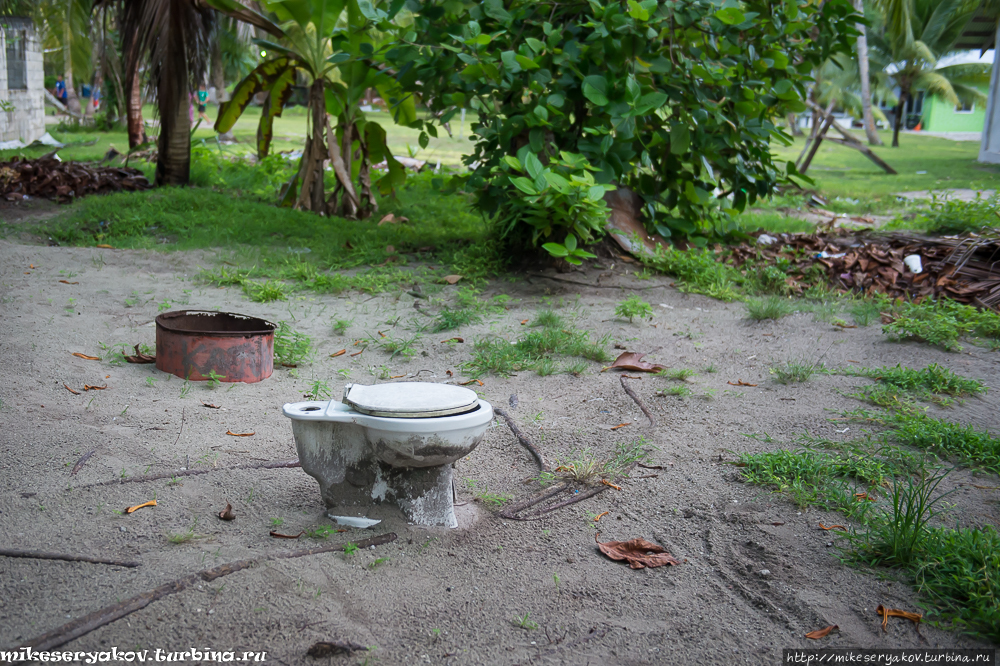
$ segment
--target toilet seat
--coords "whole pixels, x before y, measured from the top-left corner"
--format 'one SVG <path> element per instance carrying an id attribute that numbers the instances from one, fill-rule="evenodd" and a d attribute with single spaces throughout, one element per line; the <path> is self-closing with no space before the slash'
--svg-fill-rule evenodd
<path id="1" fill-rule="evenodd" d="M 345 384 L 342 402 L 362 414 L 379 417 L 414 419 L 439 417 L 463 414 L 479 408 L 479 397 L 474 391 L 454 385 L 425 382 L 401 382 L 374 385 Z"/>

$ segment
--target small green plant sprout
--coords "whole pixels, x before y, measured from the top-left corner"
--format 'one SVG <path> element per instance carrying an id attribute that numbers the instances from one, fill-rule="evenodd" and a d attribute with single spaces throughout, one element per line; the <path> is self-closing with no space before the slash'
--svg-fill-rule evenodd
<path id="1" fill-rule="evenodd" d="M 812 375 L 823 370 L 823 365 L 820 363 L 812 363 L 805 361 L 788 361 L 783 365 L 775 366 L 770 369 L 771 374 L 774 375 L 775 381 L 782 384 L 786 384 L 798 383 L 808 381 Z"/>
<path id="2" fill-rule="evenodd" d="M 615 311 L 616 317 L 623 318 L 628 318 L 630 324 L 636 316 L 642 319 L 650 319 L 653 315 L 653 310 L 650 304 L 642 300 L 634 294 L 623 301 L 617 304 Z"/>
<path id="3" fill-rule="evenodd" d="M 328 383 L 325 381 L 317 379 L 310 384 L 307 393 L 305 393 L 303 397 L 307 399 L 317 400 L 321 400 L 332 396 L 332 391 Z"/>
<path id="4" fill-rule="evenodd" d="M 299 364 L 304 362 L 310 357 L 313 347 L 312 339 L 304 334 L 298 332 L 291 329 L 287 322 L 281 321 L 274 332 L 274 359 L 285 367 L 295 367 Z"/>
<path id="5" fill-rule="evenodd" d="M 337 370 L 337 374 L 345 380 L 350 378 L 351 374 L 351 370 L 348 368 L 342 368 Z"/>
<path id="6" fill-rule="evenodd" d="M 689 387 L 682 385 L 678 385 L 665 389 L 661 389 L 656 392 L 656 395 L 662 397 L 670 396 L 683 398 L 694 395 L 694 391 Z"/>
<path id="7" fill-rule="evenodd" d="M 440 638 L 441 634 L 441 630 L 439 628 L 435 628 L 431 630 L 431 634 L 434 640 L 434 642 L 437 642 Z"/>
<path id="8" fill-rule="evenodd" d="M 532 327 L 539 327 L 557 329 L 565 328 L 566 324 L 562 317 L 552 309 L 547 309 L 539 312 L 529 324 Z"/>
<path id="9" fill-rule="evenodd" d="M 706 366 L 701 370 L 705 373 L 715 373 L 717 372 L 717 368 L 714 363 L 710 363 L 710 364 Z"/>
<path id="10" fill-rule="evenodd" d="M 211 390 L 221 386 L 221 380 L 226 378 L 226 376 L 217 374 L 214 369 L 211 369 L 208 375 L 208 386 Z"/>
<path id="11" fill-rule="evenodd" d="M 72 298 L 67 299 L 67 304 L 64 308 L 66 315 L 71 315 L 75 314 L 76 310 L 76 299 Z"/>
<path id="12" fill-rule="evenodd" d="M 513 620 L 514 625 L 520 628 L 531 630 L 535 630 L 539 628 L 539 625 L 530 619 L 530 613 L 526 611 L 523 615 L 514 617 Z"/>
<path id="13" fill-rule="evenodd" d="M 157 378 L 150 376 L 145 379 L 145 383 L 150 387 L 154 387 L 155 383 L 157 380 Z"/>
<path id="14" fill-rule="evenodd" d="M 371 340 L 384 351 L 390 354 L 390 360 L 396 356 L 399 355 L 408 360 L 416 355 L 417 351 L 413 346 L 420 338 L 420 334 L 415 334 L 408 338 L 397 338 L 390 335 L 383 337 L 378 337 L 371 336 Z"/>
<path id="15" fill-rule="evenodd" d="M 323 540 L 338 532 L 336 531 L 338 530 L 328 525 L 323 525 L 313 529 L 306 530 L 306 536 L 312 539 Z"/>
<path id="16" fill-rule="evenodd" d="M 671 369 L 665 368 L 654 374 L 657 376 L 677 381 L 686 381 L 696 375 L 695 371 L 687 368 L 683 368 Z"/>
<path id="17" fill-rule="evenodd" d="M 560 578 L 558 574 L 554 572 L 553 575 L 554 584 L 557 591 L 559 590 L 560 586 Z"/>
<path id="18" fill-rule="evenodd" d="M 186 398 L 191 390 L 191 385 L 189 380 L 185 379 L 185 380 L 180 391 L 180 398 Z"/>
<path id="19" fill-rule="evenodd" d="M 371 562 L 367 565 L 370 569 L 374 570 L 384 563 L 389 561 L 390 558 L 386 557 L 381 557 Z"/>
<path id="20" fill-rule="evenodd" d="M 755 321 L 760 321 L 769 319 L 776 320 L 788 315 L 793 311 L 793 307 L 789 300 L 780 296 L 773 295 L 765 297 L 748 299 L 745 303 L 748 318 Z"/>
<path id="21" fill-rule="evenodd" d="M 335 319 L 333 323 L 333 331 L 335 335 L 341 336 L 345 335 L 346 332 L 353 322 L 353 319 Z"/>
<path id="22" fill-rule="evenodd" d="M 491 506 L 499 507 L 512 499 L 510 496 L 496 493 L 490 493 L 487 485 L 484 483 L 480 490 L 477 486 L 478 482 L 474 479 L 466 479 L 467 486 L 473 493 L 475 500 Z"/>
<path id="23" fill-rule="evenodd" d="M 244 292 L 249 299 L 255 302 L 264 303 L 282 300 L 287 300 L 287 294 L 285 286 L 280 282 L 268 280 L 262 283 L 247 280 L 242 283 Z"/>
<path id="24" fill-rule="evenodd" d="M 271 527 L 275 528 L 280 527 L 284 522 L 283 518 L 277 517 L 272 517 L 270 520 Z"/>
<path id="25" fill-rule="evenodd" d="M 351 542 L 347 542 L 344 546 L 344 552 L 346 556 L 351 556 L 355 554 L 359 549 L 356 543 Z"/>

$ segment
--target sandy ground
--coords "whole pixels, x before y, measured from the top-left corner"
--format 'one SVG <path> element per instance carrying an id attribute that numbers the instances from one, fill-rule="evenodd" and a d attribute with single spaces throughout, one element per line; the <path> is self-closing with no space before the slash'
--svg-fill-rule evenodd
<path id="1" fill-rule="evenodd" d="M 820 374 L 804 385 L 782 386 L 769 377 L 770 365 L 792 359 L 820 360 L 830 367 L 941 364 L 998 388 L 1000 356 L 973 347 L 953 355 L 923 345 L 887 343 L 877 327 L 839 331 L 805 313 L 757 325 L 744 319 L 742 306 L 680 293 L 666 279 L 638 280 L 626 265 L 565 275 L 496 281 L 483 293 L 511 295 L 510 309 L 478 326 L 422 338 L 412 361 L 393 360 L 373 346 L 358 357 L 328 355 L 380 330 L 401 334 L 421 317 L 408 294 L 320 296 L 304 294 L 282 303 L 253 304 L 237 289 L 212 288 L 194 280 L 200 266 L 214 266 L 211 253 L 181 254 L 54 247 L 0 240 L 0 517 L 4 546 L 140 560 L 139 568 L 0 557 L 0 649 L 11 647 L 109 604 L 211 566 L 308 545 L 269 538 L 274 522 L 287 534 L 328 524 L 316 482 L 299 469 L 225 471 L 228 465 L 296 457 L 290 426 L 280 405 L 301 399 L 312 379 L 326 379 L 337 397 L 345 380 L 374 383 L 379 369 L 444 382 L 469 358 L 472 340 L 489 333 L 515 337 L 540 308 L 555 307 L 575 325 L 669 366 L 699 370 L 688 385 L 702 398 L 655 397 L 671 381 L 649 377 L 631 382 L 660 424 L 650 428 L 615 376 L 593 362 L 584 375 L 485 377 L 481 396 L 506 409 L 551 460 L 585 448 L 604 456 L 619 443 L 646 439 L 661 470 L 531 523 L 509 522 L 475 500 L 468 485 L 517 498 L 533 493 L 537 467 L 503 424 L 494 424 L 477 450 L 456 465 L 463 526 L 456 530 L 416 528 L 400 517 L 314 545 L 395 532 L 398 541 L 348 556 L 338 552 L 263 564 L 174 595 L 67 644 L 67 650 L 145 649 L 266 651 L 269 663 L 314 663 L 304 652 L 317 640 L 347 640 L 376 648 L 366 656 L 369 664 L 777 664 L 783 648 L 979 646 L 977 642 L 925 624 L 920 637 L 909 622 L 894 619 L 884 634 L 874 610 L 879 604 L 916 611 L 916 597 L 907 584 L 845 566 L 819 523 L 844 522 L 840 516 L 798 509 L 782 497 L 742 483 L 730 462 L 737 452 L 790 448 L 801 433 L 838 439 L 860 435 L 858 426 L 828 421 L 835 411 L 859 406 L 844 394 L 865 380 Z M 154 344 L 154 318 L 160 309 L 219 308 L 290 322 L 316 340 L 316 361 L 293 371 L 281 368 L 261 384 L 190 387 L 148 365 L 115 366 L 72 356 L 73 351 L 104 357 L 99 343 Z M 971 487 L 998 485 L 997 479 L 955 472 L 950 478 L 956 514 L 966 526 L 999 522 L 998 491 Z M 604 557 L 594 545 L 597 530 L 602 540 L 649 539 L 684 561 L 681 566 L 634 570 Z M 947 411 L 949 418 L 997 429 L 999 391 Z M 614 304 L 633 291 L 655 305 L 655 320 L 631 324 L 613 320 Z M 200 477 L 95 487 L 88 484 L 188 468 L 219 468 Z M 841 630 L 817 643 L 803 634 L 833 624 Z M 333 318 L 354 319 L 344 338 L 331 333 Z M 190 530 L 202 538 L 175 546 L 166 536 Z M 159 505 L 124 516 L 120 510 L 155 498 Z M 215 517 L 229 501 L 238 517 L 231 523 Z M 97 451 L 74 478 L 70 468 L 92 448 Z M 63 384 L 79 390 L 87 383 L 109 388 L 72 395 Z M 364 663 L 365 655 L 325 659 L 330 663 Z M 512 619 L 527 614 L 538 629 L 520 628 Z M 443 286 L 436 297 L 448 298 L 457 287 Z M 457 333 L 466 344 L 439 344 Z M 231 438 L 225 431 L 257 433 L 253 437 Z M 743 435 L 768 433 L 772 444 Z M 609 511 L 596 526 L 592 515 Z"/>

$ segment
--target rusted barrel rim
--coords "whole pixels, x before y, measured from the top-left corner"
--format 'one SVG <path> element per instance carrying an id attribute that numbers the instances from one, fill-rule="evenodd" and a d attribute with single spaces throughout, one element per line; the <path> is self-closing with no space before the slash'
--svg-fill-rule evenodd
<path id="1" fill-rule="evenodd" d="M 260 318 L 237 313 L 206 310 L 183 310 L 169 312 L 158 315 L 155 319 L 156 326 L 172 333 L 183 335 L 193 335 L 213 337 L 244 337 L 258 335 L 272 335 L 277 328 L 276 324 Z M 219 316 L 242 320 L 249 322 L 253 321 L 260 322 L 261 326 L 260 330 L 240 330 L 236 331 L 216 330 L 198 330 L 173 326 L 168 322 L 185 316 L 208 316 L 215 317 Z"/>

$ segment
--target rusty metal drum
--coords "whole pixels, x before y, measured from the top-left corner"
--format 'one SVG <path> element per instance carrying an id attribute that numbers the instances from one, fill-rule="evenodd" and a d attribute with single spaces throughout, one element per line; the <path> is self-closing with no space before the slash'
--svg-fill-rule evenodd
<path id="1" fill-rule="evenodd" d="M 267 378 L 273 373 L 273 351 L 275 324 L 259 318 L 234 313 L 193 310 L 166 312 L 156 317 L 156 368 L 191 381 L 204 381 L 214 378 L 222 382 L 236 382 L 255 383 Z"/>

